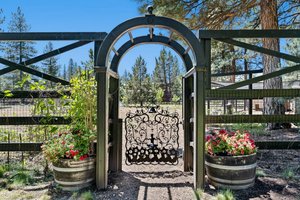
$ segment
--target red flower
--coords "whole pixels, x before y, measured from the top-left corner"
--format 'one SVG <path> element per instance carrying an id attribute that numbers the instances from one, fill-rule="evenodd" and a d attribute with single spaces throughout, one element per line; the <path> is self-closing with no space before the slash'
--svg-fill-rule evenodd
<path id="1" fill-rule="evenodd" d="M 87 158 L 89 156 L 85 154 L 85 155 L 80 156 L 79 160 L 83 160 Z"/>
<path id="2" fill-rule="evenodd" d="M 219 134 L 226 134 L 226 130 L 222 129 L 219 131 Z"/>
<path id="3" fill-rule="evenodd" d="M 75 156 L 79 153 L 78 150 L 70 150 L 70 152 L 73 158 Z"/>
<path id="4" fill-rule="evenodd" d="M 211 135 L 207 135 L 206 137 L 206 141 L 208 141 L 213 137 Z"/>

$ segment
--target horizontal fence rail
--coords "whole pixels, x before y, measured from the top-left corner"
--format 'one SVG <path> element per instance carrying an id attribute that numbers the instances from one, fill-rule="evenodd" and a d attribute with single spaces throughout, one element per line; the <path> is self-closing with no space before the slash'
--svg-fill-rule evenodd
<path id="1" fill-rule="evenodd" d="M 217 116 L 211 115 L 207 115 L 206 118 L 206 123 L 254 123 L 273 123 L 280 122 L 285 123 L 296 122 L 300 122 L 300 114 L 297 114 L 293 115 L 215 115 Z"/>
<path id="2" fill-rule="evenodd" d="M 41 151 L 41 145 L 44 143 L 0 143 L 0 151 Z"/>
<path id="3" fill-rule="evenodd" d="M 29 32 L 25 33 L 0 33 L 0 40 L 5 41 L 32 41 L 32 40 L 37 41 L 54 40 L 52 41 L 63 40 L 78 40 L 85 41 L 104 40 L 104 39 L 107 34 L 106 32 Z"/>
<path id="4" fill-rule="evenodd" d="M 64 95 L 70 96 L 71 95 L 70 91 L 64 91 L 60 92 L 54 91 L 10 91 L 6 92 L 0 91 L 0 100 L 4 98 L 10 99 L 11 98 L 59 98 L 63 96 Z M 9 94 L 9 96 L 6 95 Z"/>
<path id="5" fill-rule="evenodd" d="M 71 123 L 71 120 L 72 119 L 59 116 L 46 117 L 44 116 L 39 116 L 34 117 L 0 117 L 0 125 L 66 125 Z"/>
<path id="6" fill-rule="evenodd" d="M 297 29 L 293 30 L 280 30 L 276 29 L 278 30 L 200 30 L 198 33 L 198 37 L 201 38 L 205 39 L 218 38 L 299 38 L 300 32 L 300 30 Z"/>
<path id="7" fill-rule="evenodd" d="M 248 85 L 259 82 L 259 81 L 263 81 L 268 79 L 276 77 L 289 73 L 300 70 L 300 65 L 293 65 L 295 66 L 286 67 L 270 73 L 255 77 L 255 78 L 250 79 L 235 83 L 231 85 L 225 86 L 218 89 L 235 89 Z"/>
<path id="8" fill-rule="evenodd" d="M 262 69 L 259 69 L 255 70 L 242 71 L 230 72 L 223 72 L 219 73 L 211 74 L 211 77 L 216 77 L 225 76 L 240 75 L 250 74 L 263 73 L 263 70 Z"/>
<path id="9" fill-rule="evenodd" d="M 260 149 L 272 149 L 276 150 L 283 149 L 300 149 L 300 141 L 258 141 L 254 143 L 256 144 L 256 146 Z"/>
<path id="10" fill-rule="evenodd" d="M 260 99 L 266 97 L 300 97 L 300 89 L 254 89 L 250 90 L 248 89 L 227 89 L 225 90 L 206 90 L 206 95 L 207 99 Z"/>

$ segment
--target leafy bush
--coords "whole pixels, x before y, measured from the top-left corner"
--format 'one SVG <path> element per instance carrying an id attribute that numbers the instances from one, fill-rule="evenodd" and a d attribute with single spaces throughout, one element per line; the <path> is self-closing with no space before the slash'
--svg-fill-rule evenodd
<path id="1" fill-rule="evenodd" d="M 0 178 L 2 178 L 4 174 L 4 173 L 8 171 L 8 166 L 6 165 L 0 165 Z"/>
<path id="2" fill-rule="evenodd" d="M 80 160 L 87 158 L 90 153 L 91 148 L 91 142 L 95 139 L 96 125 L 96 82 L 94 78 L 90 76 L 92 72 L 87 72 L 87 74 L 84 72 L 78 76 L 71 79 L 71 85 L 69 89 L 71 94 L 69 102 L 67 102 L 68 106 L 68 115 L 72 120 L 72 121 L 68 129 L 57 134 L 51 139 L 45 142 L 42 147 L 43 152 L 46 158 L 51 162 L 57 162 L 61 158 Z"/>
<path id="3" fill-rule="evenodd" d="M 12 176 L 10 181 L 15 185 L 29 185 L 33 183 L 34 181 L 34 180 L 29 172 L 25 171 L 20 171 L 18 172 Z"/>

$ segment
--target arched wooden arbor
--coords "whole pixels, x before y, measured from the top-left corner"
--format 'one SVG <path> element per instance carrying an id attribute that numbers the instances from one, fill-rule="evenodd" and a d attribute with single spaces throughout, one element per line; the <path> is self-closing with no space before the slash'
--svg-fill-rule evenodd
<path id="1" fill-rule="evenodd" d="M 95 69 L 98 88 L 97 121 L 97 157 L 96 182 L 98 189 L 105 189 L 107 186 L 107 180 L 108 170 L 115 171 L 121 170 L 121 162 L 122 158 L 121 149 L 121 142 L 122 138 L 120 132 L 122 128 L 119 121 L 119 89 L 118 66 L 123 55 L 132 48 L 139 44 L 150 43 L 158 43 L 172 48 L 182 59 L 185 64 L 187 73 L 183 78 L 183 106 L 184 122 L 184 170 L 194 170 L 194 188 L 203 188 L 204 182 L 204 146 L 205 124 L 205 95 L 204 80 L 205 66 L 208 61 L 205 60 L 205 48 L 208 47 L 206 43 L 198 40 L 194 33 L 182 24 L 170 18 L 155 16 L 150 11 L 150 14 L 128 20 L 114 28 L 104 39 L 97 52 L 97 56 L 95 62 Z M 149 28 L 149 35 L 133 38 L 131 31 L 141 28 Z M 155 28 L 165 29 L 171 32 L 170 37 L 162 36 L 157 36 L 152 33 Z M 130 39 L 126 42 L 117 50 L 113 47 L 116 43 L 124 34 L 128 34 Z M 171 38 L 172 33 L 179 35 L 188 45 L 187 49 Z M 111 52 L 115 52 L 111 62 L 109 62 L 109 57 Z M 193 57 L 193 61 L 187 52 L 191 50 Z M 111 136 L 111 141 L 109 141 L 109 133 Z"/>
<path id="2" fill-rule="evenodd" d="M 8 67 L 0 68 L 0 76 L 18 70 L 49 81 L 69 85 L 68 81 L 29 67 L 30 65 L 51 57 L 55 56 L 93 42 L 95 46 L 95 68 L 98 85 L 98 119 L 97 168 L 96 179 L 99 190 L 107 187 L 107 170 L 116 171 L 121 170 L 122 160 L 121 143 L 122 143 L 120 122 L 118 118 L 119 88 L 118 76 L 117 72 L 120 59 L 134 46 L 145 43 L 158 43 L 170 47 L 181 56 L 185 64 L 188 73 L 183 77 L 184 143 L 184 170 L 194 170 L 194 184 L 196 188 L 204 188 L 204 124 L 219 123 L 251 123 L 300 122 L 300 113 L 284 115 L 256 115 L 252 113 L 252 100 L 268 97 L 277 97 L 300 98 L 300 88 L 280 89 L 253 89 L 252 85 L 258 82 L 300 70 L 300 58 L 296 56 L 244 42 L 236 39 L 251 38 L 299 38 L 300 30 L 199 30 L 197 37 L 186 27 L 180 23 L 168 18 L 160 17 L 149 14 L 144 17 L 140 17 L 129 20 L 116 27 L 111 33 L 99 32 L 44 32 L 10 33 L 4 32 L 0 33 L 0 42 L 23 41 L 77 41 L 67 45 L 18 63 L 0 57 L 0 64 Z M 224 73 L 211 74 L 211 51 L 210 46 L 211 40 L 215 40 L 252 51 L 290 61 L 297 64 L 252 78 L 253 73 L 262 73 L 263 69 Z M 0 116 L 0 126 L 63 125 L 69 124 L 72 119 L 67 119 L 63 116 L 36 116 Z M 248 114 L 244 115 L 237 114 L 229 115 L 205 115 L 205 98 L 209 109 L 209 100 L 223 100 L 234 99 L 249 100 Z M 30 142 L 9 143 L 0 140 L 0 151 L 41 151 L 42 142 Z M 261 149 L 300 149 L 300 141 L 282 140 L 274 141 L 256 141 L 256 145 Z M 62 94 L 56 91 L 21 91 L 11 91 L 13 98 L 19 99 L 30 98 L 60 98 Z M 243 75 L 249 75 L 248 79 L 233 84 L 211 89 L 211 76 Z M 153 30 L 157 28 L 168 29 L 172 33 L 177 33 L 188 45 L 187 50 L 169 36 L 155 36 Z M 140 28 L 149 28 L 149 35 L 133 38 L 131 31 Z M 124 43 L 119 49 L 115 50 L 114 45 L 123 34 L 128 34 L 130 40 Z M 108 58 L 111 52 L 115 53 L 110 64 Z M 0 91 L 0 98 L 7 98 L 4 91 Z M 186 53 L 190 51 L 193 55 L 193 59 Z M 246 86 L 250 89 L 242 88 Z"/>

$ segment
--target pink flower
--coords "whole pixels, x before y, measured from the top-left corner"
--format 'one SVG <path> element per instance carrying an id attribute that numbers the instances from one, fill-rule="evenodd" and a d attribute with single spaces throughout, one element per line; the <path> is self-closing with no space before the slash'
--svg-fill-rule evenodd
<path id="1" fill-rule="evenodd" d="M 224 129 L 215 132 L 212 136 L 210 135 L 206 136 L 206 142 L 205 146 L 206 148 L 206 152 L 211 155 L 226 155 L 230 156 L 241 155 L 247 155 L 252 154 L 256 152 L 256 147 L 254 141 L 251 137 L 250 133 L 247 131 L 240 131 L 238 130 L 234 132 L 230 132 Z"/>

